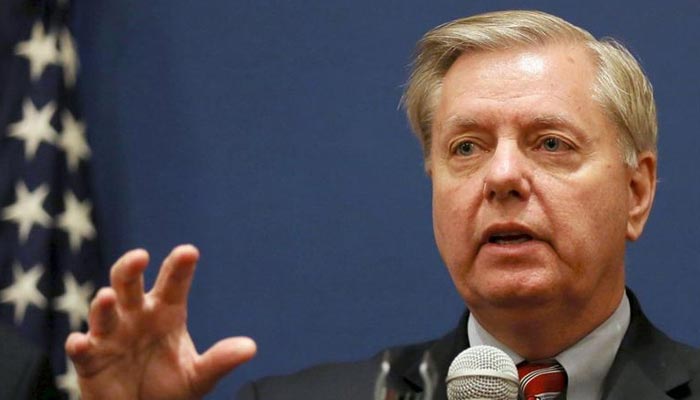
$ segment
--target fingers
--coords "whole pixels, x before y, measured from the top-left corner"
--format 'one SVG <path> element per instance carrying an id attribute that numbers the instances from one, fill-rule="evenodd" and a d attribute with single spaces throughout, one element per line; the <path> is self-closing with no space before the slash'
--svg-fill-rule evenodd
<path id="1" fill-rule="evenodd" d="M 98 337 L 106 335 L 115 329 L 118 319 L 116 309 L 117 297 L 114 289 L 110 288 L 101 288 L 91 303 L 88 318 L 89 327 L 92 335 Z"/>
<path id="2" fill-rule="evenodd" d="M 144 250 L 138 249 L 127 252 L 113 265 L 110 274 L 111 285 L 116 295 L 116 299 L 120 306 L 126 309 L 133 309 L 142 305 L 144 297 L 144 293 L 143 272 L 147 265 L 149 260 L 148 253 Z"/>
<path id="3" fill-rule="evenodd" d="M 74 362 L 78 360 L 88 352 L 89 348 L 89 342 L 88 335 L 83 333 L 78 332 L 74 332 L 70 334 L 66 340 L 65 347 L 66 352 L 71 358 Z"/>
<path id="4" fill-rule="evenodd" d="M 100 354 L 99 344 L 96 346 L 92 341 L 90 333 L 86 334 L 78 332 L 73 332 L 67 338 L 65 344 L 65 350 L 67 355 L 72 361 L 77 373 L 81 377 L 90 377 L 100 370 L 104 363 L 104 359 Z"/>
<path id="5" fill-rule="evenodd" d="M 65 344 L 65 349 L 66 353 L 74 363 L 76 370 L 80 375 L 84 375 L 86 372 L 86 366 L 89 362 L 90 356 L 90 344 L 88 335 L 80 332 L 73 332 L 67 337 Z"/>
<path id="6" fill-rule="evenodd" d="M 182 245 L 175 248 L 164 261 L 157 278 L 152 293 L 161 300 L 170 304 L 184 304 L 186 302 L 199 253 L 197 249 L 191 245 Z"/>
<path id="7" fill-rule="evenodd" d="M 205 393 L 211 390 L 222 377 L 240 364 L 244 363 L 253 358 L 256 352 L 256 345 L 254 341 L 247 337 L 234 337 L 222 340 L 217 343 L 199 357 L 195 364 L 195 369 L 197 376 L 195 384 L 196 391 L 200 393 Z"/>
<path id="8" fill-rule="evenodd" d="M 87 334 L 76 332 L 71 333 L 66 340 L 65 345 L 66 354 L 71 358 L 79 375 L 84 376 L 90 374 L 90 370 L 95 351 L 94 340 L 107 335 L 116 328 L 118 321 L 116 306 L 117 301 L 114 289 L 110 288 L 101 288 L 91 302 L 90 309 L 88 316 L 89 330 Z"/>

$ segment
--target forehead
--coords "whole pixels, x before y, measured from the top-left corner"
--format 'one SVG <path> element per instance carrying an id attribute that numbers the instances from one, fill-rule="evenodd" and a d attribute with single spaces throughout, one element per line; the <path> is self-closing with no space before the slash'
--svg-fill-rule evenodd
<path id="1" fill-rule="evenodd" d="M 596 70 L 590 51 L 580 45 L 557 44 L 545 46 L 517 48 L 495 51 L 483 51 L 466 53 L 457 58 L 444 77 L 438 101 L 436 116 L 436 123 L 467 119 L 478 120 L 485 118 L 489 120 L 502 116 L 504 112 L 521 113 L 535 113 L 562 118 L 573 118 L 575 114 L 595 111 L 602 114 L 602 109 L 593 98 Z"/>

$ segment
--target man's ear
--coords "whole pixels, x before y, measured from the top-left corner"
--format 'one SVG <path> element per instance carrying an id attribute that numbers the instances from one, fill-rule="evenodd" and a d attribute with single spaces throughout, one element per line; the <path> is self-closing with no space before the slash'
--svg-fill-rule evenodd
<path id="1" fill-rule="evenodd" d="M 656 175 L 657 157 L 653 152 L 647 151 L 638 154 L 638 163 L 636 167 L 631 167 L 631 175 L 629 184 L 630 204 L 627 227 L 627 239 L 633 241 L 637 240 L 641 235 L 651 209 L 656 189 Z"/>

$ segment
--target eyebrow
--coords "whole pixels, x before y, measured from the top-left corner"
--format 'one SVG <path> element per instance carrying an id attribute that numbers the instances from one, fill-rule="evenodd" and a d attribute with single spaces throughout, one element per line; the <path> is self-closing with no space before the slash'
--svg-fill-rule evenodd
<path id="1" fill-rule="evenodd" d="M 583 135 L 582 131 L 575 123 L 565 116 L 556 114 L 542 114 L 531 118 L 526 116 L 520 124 L 526 130 L 539 128 L 556 127 L 564 128 L 579 136 Z M 489 125 L 489 123 L 484 123 L 475 118 L 461 115 L 455 115 L 448 118 L 443 125 L 448 131 L 452 131 L 456 129 L 465 130 L 477 129 Z"/>
<path id="2" fill-rule="evenodd" d="M 573 129 L 577 129 L 570 120 L 562 116 L 558 115 L 552 115 L 548 114 L 546 115 L 541 115 L 537 116 L 527 123 L 526 125 L 539 126 L 560 126 L 569 127 Z"/>
<path id="3" fill-rule="evenodd" d="M 524 125 L 526 129 L 554 127 L 560 127 L 570 131 L 575 135 L 583 138 L 585 137 L 584 133 L 577 124 L 564 116 L 555 114 L 546 114 L 544 115 L 539 115 L 526 122 Z"/>
<path id="4" fill-rule="evenodd" d="M 469 117 L 457 115 L 455 115 L 448 118 L 443 125 L 443 128 L 447 128 L 447 130 L 451 131 L 457 128 L 463 130 L 468 129 L 472 129 L 483 126 L 477 119 Z"/>

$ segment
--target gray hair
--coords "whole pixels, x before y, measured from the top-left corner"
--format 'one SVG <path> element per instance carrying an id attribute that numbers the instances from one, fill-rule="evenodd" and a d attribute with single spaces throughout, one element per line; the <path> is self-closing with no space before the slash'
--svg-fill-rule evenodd
<path id="1" fill-rule="evenodd" d="M 517 47 L 541 46 L 562 43 L 580 44 L 589 49 L 598 70 L 593 96 L 620 130 L 618 139 L 625 162 L 631 166 L 637 166 L 637 155 L 643 151 L 657 152 L 657 131 L 656 108 L 651 85 L 634 56 L 621 44 L 610 38 L 597 39 L 588 32 L 558 17 L 538 11 L 501 11 L 482 14 L 455 20 L 439 26 L 426 33 L 418 44 L 412 71 L 402 99 L 411 127 L 421 142 L 425 159 L 429 161 L 434 112 L 440 95 L 443 78 L 456 59 L 465 52 L 478 51 L 495 51 Z"/>

